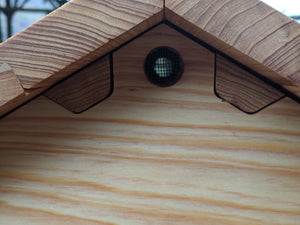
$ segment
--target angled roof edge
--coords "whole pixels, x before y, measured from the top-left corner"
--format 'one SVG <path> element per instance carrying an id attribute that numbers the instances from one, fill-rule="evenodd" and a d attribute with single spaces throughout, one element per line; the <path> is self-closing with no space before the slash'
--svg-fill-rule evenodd
<path id="1" fill-rule="evenodd" d="M 291 92 L 296 96 L 300 98 L 300 24 L 269 6 L 259 0 L 230 0 L 224 1 L 202 0 L 166 0 L 165 6 L 166 10 L 165 15 L 167 20 L 216 49 L 248 67 Z"/>
<path id="2" fill-rule="evenodd" d="M 0 89 L 0 117 L 34 97 L 62 79 L 130 40 L 163 20 L 163 16 L 164 0 L 130 0 L 126 1 L 118 0 L 72 0 L 72 1 L 48 15 L 41 20 L 4 42 L 0 44 L 0 66 L 5 62 L 12 68 L 12 72 L 16 77 L 24 90 L 23 94 L 10 92 L 10 97 L 2 93 L 6 89 Z M 7 81 L 2 79 L 0 70 L 0 86 L 6 86 Z"/>
<path id="3" fill-rule="evenodd" d="M 147 1 L 137 0 L 130 0 L 126 1 L 118 0 L 109 1 L 105 0 L 94 0 L 90 1 L 74 0 L 0 45 L 0 66 L 4 63 L 8 64 L 21 85 L 24 89 L 24 93 L 17 92 L 1 101 L 0 112 L 1 116 L 37 95 L 67 76 L 98 58 L 112 51 L 157 24 L 165 20 L 171 23 L 239 62 L 245 65 L 288 90 L 300 98 L 300 56 L 299 51 L 300 41 L 300 25 L 296 22 L 276 11 L 258 0 L 230 0 L 224 1 L 202 0 L 151 0 Z M 6 80 L 2 79 L 0 70 L 0 86 L 6 86 Z M 3 88 L 0 92 L 0 99 L 5 95 Z"/>

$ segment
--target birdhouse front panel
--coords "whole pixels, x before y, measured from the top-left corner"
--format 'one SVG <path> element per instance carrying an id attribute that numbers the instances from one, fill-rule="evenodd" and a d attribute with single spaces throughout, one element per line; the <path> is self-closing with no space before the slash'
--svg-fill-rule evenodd
<path id="1" fill-rule="evenodd" d="M 207 224 L 230 225 L 234 224 L 249 225 L 298 224 L 300 220 L 300 105 L 290 98 L 284 98 L 282 91 L 223 55 L 216 55 L 214 51 L 165 24 L 160 24 L 95 62 L 52 87 L 45 93 L 0 120 L 0 220 L 8 224 L 73 224 L 129 224 L 186 225 Z M 87 97 L 81 93 L 89 93 L 92 98 L 89 106 L 80 101 Z M 80 110 L 90 108 L 81 114 L 73 114 L 70 109 Z M 222 59 L 219 69 L 220 77 L 216 71 L 218 57 Z M 100 99 L 100 103 L 89 109 Z M 254 114 L 248 114 L 260 110 Z"/>

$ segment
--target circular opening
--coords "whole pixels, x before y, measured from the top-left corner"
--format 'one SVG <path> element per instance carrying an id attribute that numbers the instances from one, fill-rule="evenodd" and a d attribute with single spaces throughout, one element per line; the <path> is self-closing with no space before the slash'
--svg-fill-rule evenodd
<path id="1" fill-rule="evenodd" d="M 178 52 L 174 49 L 169 47 L 159 47 L 154 49 L 147 55 L 144 66 L 145 73 L 149 81 L 155 85 L 163 87 L 170 86 L 176 83 L 180 78 L 183 72 L 183 63 L 181 57 Z"/>

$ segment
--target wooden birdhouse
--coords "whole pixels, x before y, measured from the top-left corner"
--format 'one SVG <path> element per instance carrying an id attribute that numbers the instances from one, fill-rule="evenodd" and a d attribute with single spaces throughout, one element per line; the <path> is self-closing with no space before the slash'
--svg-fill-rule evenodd
<path id="1" fill-rule="evenodd" d="M 5 224 L 164 224 L 197 224 L 240 225 L 299 224 L 300 216 L 300 25 L 296 22 L 257 0 L 230 0 L 224 1 L 202 0 L 110 0 L 74 0 L 0 45 L 0 164 L 0 220 Z"/>

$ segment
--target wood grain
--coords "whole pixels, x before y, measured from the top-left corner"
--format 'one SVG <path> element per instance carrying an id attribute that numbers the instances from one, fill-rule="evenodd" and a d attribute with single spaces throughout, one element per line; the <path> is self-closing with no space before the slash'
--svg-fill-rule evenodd
<path id="1" fill-rule="evenodd" d="M 249 0 L 245 2 L 241 0 L 214 1 L 210 0 L 189 0 L 185 1 L 177 0 L 150 0 L 146 1 L 136 0 L 123 1 L 119 0 L 93 0 L 89 1 L 79 0 L 74 0 L 0 45 L 0 64 L 6 62 L 11 66 L 22 87 L 26 89 L 26 95 L 19 95 L 15 101 L 14 95 L 8 103 L 9 107 L 0 110 L 0 117 L 19 106 L 42 92 L 59 81 L 102 56 L 121 46 L 128 41 L 157 24 L 166 21 L 170 22 L 247 66 L 290 91 L 295 99 L 300 96 L 299 80 L 300 62 L 300 25 L 292 20 L 257 0 Z"/>
<path id="2" fill-rule="evenodd" d="M 158 0 L 144 1 L 127 1 L 115 0 L 109 1 L 103 0 L 99 1 L 93 0 L 89 1 L 79 0 L 74 0 L 57 10 L 16 36 L 2 44 L 0 48 L 0 59 L 5 60 L 10 64 L 23 87 L 27 89 L 44 86 L 48 87 L 57 81 L 77 70 L 124 43 L 152 26 L 162 20 L 161 15 L 155 15 L 163 9 L 162 1 Z"/>
<path id="3" fill-rule="evenodd" d="M 249 72 L 236 65 L 227 59 L 217 54 L 216 57 L 215 87 L 215 91 L 218 96 L 219 97 L 227 102 L 248 113 L 255 113 L 272 104 L 283 98 L 285 94 L 276 89 L 267 83 L 256 77 L 256 76 Z"/>
<path id="4" fill-rule="evenodd" d="M 19 83 L 12 69 L 7 63 L 3 63 L 0 67 L 0 116 L 6 112 L 10 110 L 10 101 L 16 101 L 19 97 L 24 95 L 24 90 L 20 84 Z"/>
<path id="5" fill-rule="evenodd" d="M 8 64 L 5 63 L 0 66 L 0 107 L 2 107 L 12 98 L 14 98 L 23 93 L 24 93 L 24 91 L 22 87 L 19 83 L 17 78 L 15 76 L 12 69 Z"/>
<path id="6" fill-rule="evenodd" d="M 89 65 L 85 68 L 74 74 L 47 91 L 44 95 L 72 112 L 76 113 L 80 113 L 86 110 L 94 105 L 99 102 L 107 98 L 112 93 L 113 89 L 113 80 L 111 64 L 112 56 L 108 55 L 96 61 Z"/>
<path id="7" fill-rule="evenodd" d="M 285 99 L 254 115 L 246 115 L 230 105 L 221 101 L 214 95 L 213 88 L 214 79 L 213 74 L 214 57 L 212 53 L 174 31 L 161 26 L 115 52 L 115 91 L 109 99 L 82 114 L 73 114 L 42 96 L 29 103 L 6 117 L 0 121 L 0 221 L 6 224 L 38 225 L 46 223 L 52 225 L 108 225 L 142 225 L 146 224 L 169 225 L 196 225 L 200 224 L 223 225 L 298 225 L 300 220 L 300 138 L 300 106 L 289 99 Z M 185 62 L 185 71 L 180 81 L 172 87 L 160 88 L 150 84 L 143 73 L 143 66 L 129 59 L 128 51 L 139 49 L 142 54 L 144 47 L 149 50 L 157 45 L 165 45 L 166 43 L 180 52 Z M 142 62 L 149 51 L 145 51 L 142 56 L 134 50 L 131 58 Z"/>
<path id="8" fill-rule="evenodd" d="M 92 0 L 88 1 L 82 0 L 73 0 L 20 33 L 0 45 L 0 65 L 5 62 L 10 65 L 23 88 L 32 90 L 27 92 L 27 96 L 19 96 L 19 101 L 12 100 L 10 104 L 16 107 L 37 95 L 65 77 L 69 75 L 123 44 L 159 22 L 163 19 L 163 1 L 159 0 L 150 0 L 146 1 L 136 0 L 130 0 L 126 1 L 118 0 Z"/>
<path id="9" fill-rule="evenodd" d="M 277 11 L 259 0 L 226 0 L 222 1 L 204 0 L 166 0 L 166 19 L 205 42 L 273 81 L 283 86 L 295 94 L 300 98 L 300 24 Z"/>

